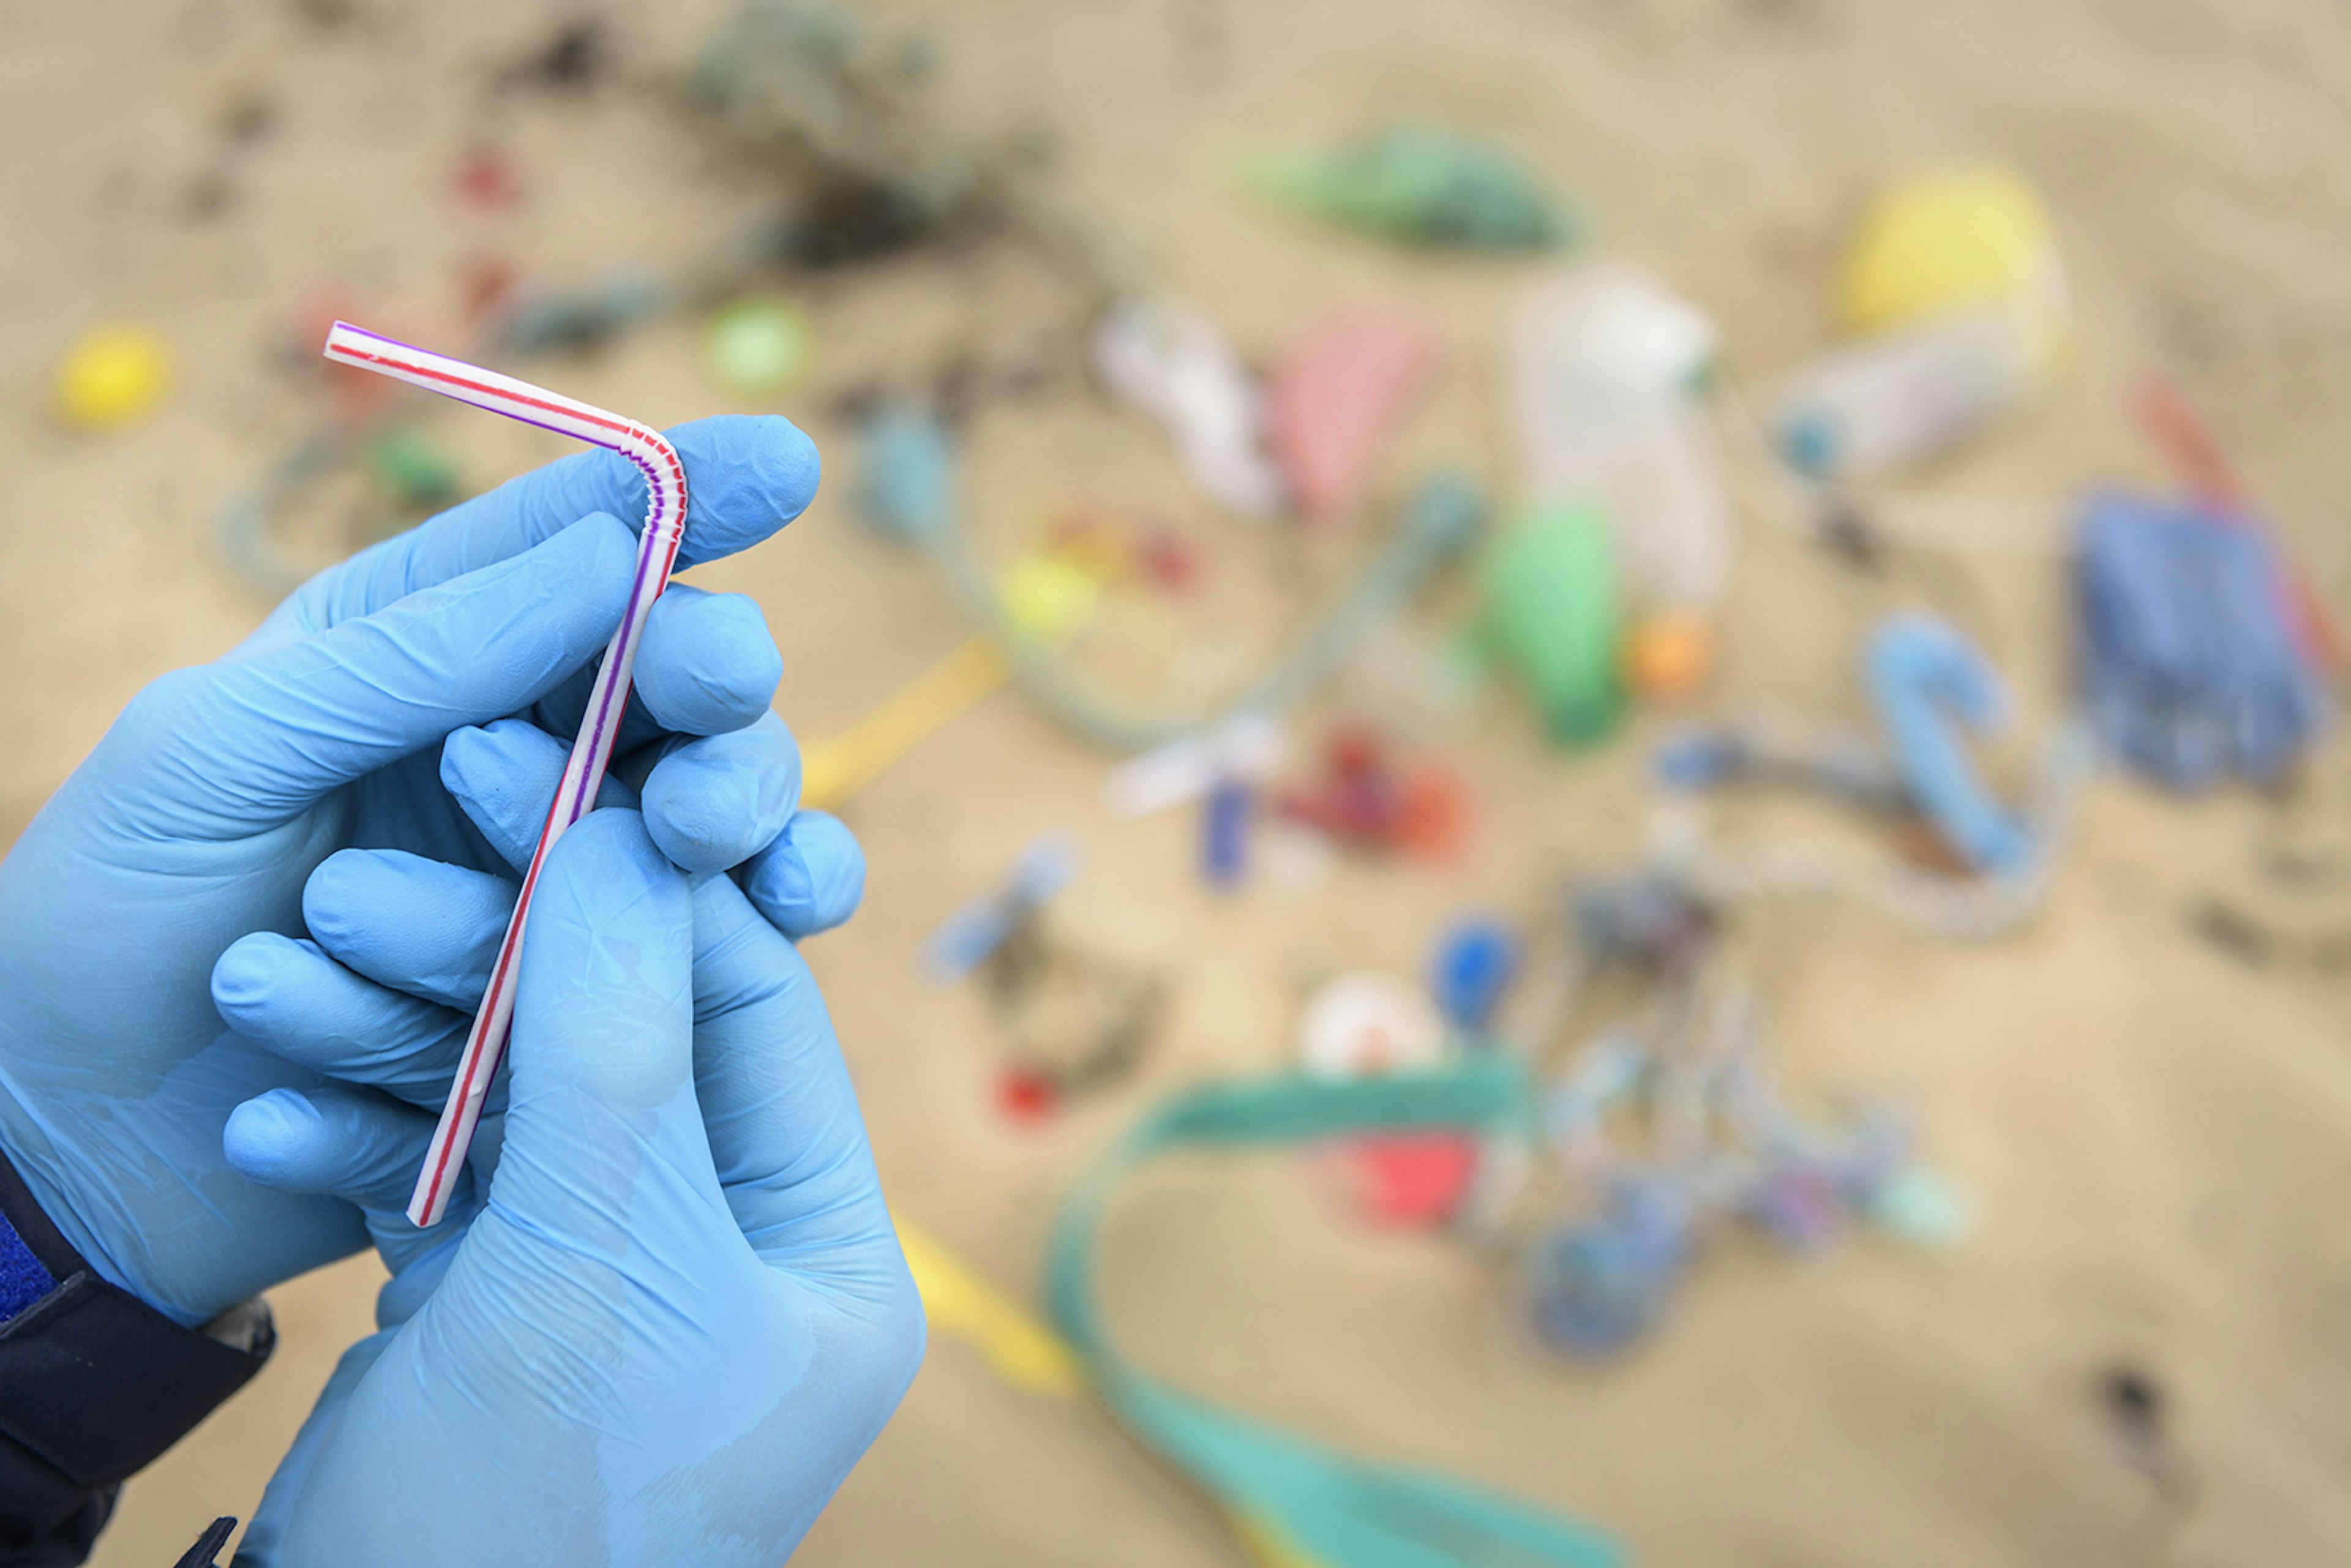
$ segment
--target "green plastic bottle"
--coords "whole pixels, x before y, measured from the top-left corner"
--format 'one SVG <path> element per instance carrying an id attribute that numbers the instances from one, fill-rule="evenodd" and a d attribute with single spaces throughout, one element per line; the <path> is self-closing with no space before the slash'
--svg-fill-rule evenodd
<path id="1" fill-rule="evenodd" d="M 1596 744 L 1614 730 L 1625 708 L 1619 670 L 1620 622 L 1611 529 L 1599 507 L 1587 502 L 1549 501 L 1531 507 L 1499 535 L 1481 563 L 1484 639 L 1489 649 L 1515 670 L 1541 715 L 1548 735 L 1562 745 Z"/>

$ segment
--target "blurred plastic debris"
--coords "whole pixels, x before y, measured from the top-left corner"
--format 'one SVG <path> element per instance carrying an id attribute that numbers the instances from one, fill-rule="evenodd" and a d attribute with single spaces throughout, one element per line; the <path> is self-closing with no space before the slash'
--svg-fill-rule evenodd
<path id="1" fill-rule="evenodd" d="M 602 345 L 622 331 L 666 309 L 674 303 L 671 289 L 664 280 L 639 269 L 616 268 L 600 282 L 580 289 L 559 291 L 536 287 L 518 287 L 508 308 L 496 319 L 496 341 L 516 354 L 582 350 Z"/>
<path id="2" fill-rule="evenodd" d="M 1308 997 L 1299 1024 L 1298 1054 L 1301 1069 L 1311 1076 L 1329 1079 L 1362 1078 L 1428 1068 L 1446 1055 L 1446 1029 L 1423 987 L 1404 977 L 1374 969 L 1344 973 L 1323 982 Z"/>
<path id="3" fill-rule="evenodd" d="M 2184 489 L 2214 520 L 2262 527 L 2242 484 L 2211 433 L 2183 393 L 2167 378 L 2153 374 L 2143 381 L 2134 409 L 2144 431 L 2163 454 Z M 2292 593 L 2288 622 L 2304 662 L 2318 674 L 2339 674 L 2350 652 L 2338 619 L 2312 587 L 2307 575 L 2288 560 Z"/>
<path id="4" fill-rule="evenodd" d="M 1962 313 L 1985 309 L 2009 316 L 2022 330 L 2032 379 L 2041 382 L 2056 374 L 2072 357 L 2074 333 L 2070 293 L 2047 211 L 2031 183 L 2012 169 L 1988 162 L 1923 166 L 1889 178 L 1874 192 L 1853 225 L 1834 290 L 1840 326 L 1848 333 L 1865 338 Z"/>
<path id="5" fill-rule="evenodd" d="M 1350 1205 L 1362 1218 L 1375 1226 L 1390 1228 L 1426 1228 L 1444 1226 L 1454 1218 L 1469 1195 L 1478 1169 L 1479 1147 L 1472 1138 L 1458 1132 L 1395 1133 L 1359 1136 L 1328 1149 L 1325 1156 L 1349 1191 Z"/>
<path id="6" fill-rule="evenodd" d="M 1221 781 L 1257 779 L 1270 776 L 1281 764 L 1287 753 L 1287 736 L 1280 722 L 1267 716 L 1243 713 L 1211 729 L 1181 737 L 1124 761 L 1110 770 L 1103 781 L 1103 803 L 1113 817 L 1132 821 L 1204 797 Z"/>
<path id="7" fill-rule="evenodd" d="M 1429 957 L 1428 988 L 1443 1017 L 1461 1039 L 1471 1041 L 1484 1040 L 1503 997 L 1516 977 L 1521 957 L 1521 942 L 1510 925 L 1491 915 L 1472 915 L 1457 920 L 1442 933 Z"/>
<path id="8" fill-rule="evenodd" d="M 1395 426 L 1436 363 L 1439 347 L 1429 330 L 1416 319 L 1395 313 L 1346 319 L 1318 329 L 1289 349 L 1269 374 L 1269 439 L 1296 509 L 1308 519 L 1328 520 L 1352 510 Z"/>
<path id="9" fill-rule="evenodd" d="M 1645 273 L 1622 264 L 1602 263 L 1563 272 L 1537 287 L 1518 307 L 1510 343 L 1511 395 L 1527 499 L 1534 501 L 1595 504 L 1614 532 L 1620 591 L 1640 605 L 1682 612 L 1711 610 L 1729 585 L 1734 532 L 1712 428 L 1703 400 L 1713 378 L 1718 346 L 1713 326 L 1701 312 Z"/>
<path id="10" fill-rule="evenodd" d="M 1586 882 L 1572 891 L 1569 908 L 1572 928 L 1585 949 L 1598 961 L 1635 964 L 1656 971 L 1686 971 L 1709 952 L 1717 925 L 1713 908 L 1677 878 L 1658 871 L 1640 871 L 1621 877 Z"/>
<path id="11" fill-rule="evenodd" d="M 1743 784 L 1779 784 L 1822 790 L 1848 804 L 1865 810 L 1893 813 L 1910 809 L 1909 789 L 1884 748 L 1864 730 L 1838 726 L 1796 727 L 1754 721 L 1686 727 L 1669 733 L 1657 747 L 1652 762 L 1659 781 L 1673 789 L 1698 790 Z"/>
<path id="12" fill-rule="evenodd" d="M 94 432 L 124 428 L 152 414 L 171 392 L 177 375 L 176 358 L 169 342 L 153 329 L 133 322 L 107 322 L 86 328 L 69 341 L 53 371 L 50 391 L 50 406 L 57 418 L 73 428 Z"/>
<path id="13" fill-rule="evenodd" d="M 744 401 L 766 401 L 784 396 L 807 379 L 815 360 L 815 332 L 804 311 L 790 301 L 776 296 L 752 296 L 738 298 L 715 311 L 705 321 L 699 340 L 699 359 L 705 373 L 720 392 Z"/>
<path id="14" fill-rule="evenodd" d="M 1621 716 L 1620 638 L 1614 547 L 1609 528 L 1596 507 L 1588 503 L 1554 502 L 1539 505 L 1500 533 L 1487 551 L 1479 571 L 1483 601 L 1481 636 L 1524 684 L 1552 739 L 1571 746 L 1593 744 L 1613 732 Z"/>
<path id="15" fill-rule="evenodd" d="M 391 424 L 366 442 L 367 467 L 396 507 L 409 514 L 420 514 L 444 507 L 461 497 L 464 476 L 455 460 L 422 428 L 409 424 Z"/>
<path id="16" fill-rule="evenodd" d="M 593 88 L 602 78 L 610 64 L 611 49 L 605 24 L 595 16 L 584 16 L 562 22 L 542 46 L 529 55 L 503 70 L 497 81 L 501 88 L 530 88 L 567 93 L 582 93 Z"/>
<path id="17" fill-rule="evenodd" d="M 2024 402 L 2034 389 L 2031 342 L 2008 315 L 1995 311 L 1973 311 L 1939 319 L 1833 350 L 1796 373 L 1777 392 L 1771 417 L 1774 444 L 1785 461 L 1802 475 L 1815 479 L 1864 476 L 1905 467 L 1955 445 Z"/>
<path id="18" fill-rule="evenodd" d="M 929 94 L 941 57 L 934 40 L 915 32 L 885 35 L 860 11 L 811 0 L 743 0 L 705 42 L 688 78 L 688 93 L 743 144 L 777 159 L 812 189 L 775 235 L 770 255 L 818 266 L 856 261 L 946 235 L 1008 225 L 1062 260 L 1087 284 L 1093 301 L 1140 294 L 1145 280 L 1132 246 L 1096 217 L 1061 200 L 1047 181 L 1045 139 L 1031 130 L 994 136 L 943 121 Z"/>
<path id="19" fill-rule="evenodd" d="M 1057 832 L 1032 841 L 996 888 L 966 904 L 935 931 L 924 947 L 923 969 L 935 983 L 948 983 L 977 973 L 985 984 L 1005 1056 L 997 1078 L 997 1106 L 1008 1119 L 1029 1125 L 1044 1122 L 1073 1096 L 1113 1083 L 1129 1072 L 1154 1039 L 1163 1010 L 1164 988 L 1157 979 L 1059 938 L 1047 928 L 1046 906 L 1074 877 L 1081 857 L 1075 841 Z"/>
<path id="20" fill-rule="evenodd" d="M 899 688 L 840 734 L 810 739 L 804 747 L 801 804 L 814 810 L 835 810 L 941 727 L 1008 684 L 1011 673 L 998 647 L 986 636 L 972 636 Z"/>
<path id="21" fill-rule="evenodd" d="M 1379 732 L 1359 724 L 1336 727 L 1327 739 L 1321 777 L 1284 787 L 1276 797 L 1276 810 L 1281 818 L 1314 828 L 1340 845 L 1352 849 L 1441 862 L 1455 859 L 1465 846 L 1470 828 L 1470 802 L 1466 784 L 1453 769 L 1432 758 L 1397 759 Z"/>
<path id="22" fill-rule="evenodd" d="M 1091 509 L 1075 509 L 1061 517 L 1050 529 L 1047 549 L 1071 561 L 1105 583 L 1140 582 L 1169 593 L 1188 593 L 1199 586 L 1208 572 L 1206 553 L 1196 540 L 1156 520 L 1133 518 Z"/>
<path id="23" fill-rule="evenodd" d="M 1365 636 L 1394 613 L 1438 570 L 1471 545 L 1484 523 L 1485 500 L 1473 484 L 1457 476 L 1440 473 L 1422 481 L 1409 495 L 1389 540 L 1281 651 L 1229 693 L 1184 708 L 1143 706 L 1105 689 L 1056 650 L 1020 643 L 1003 623 L 995 575 L 966 528 L 951 525 L 918 542 L 963 614 L 999 640 L 1005 657 L 1022 689 L 1057 721 L 1093 744 L 1116 751 L 1141 750 L 1221 723 L 1240 713 L 1280 714 L 1306 698 L 1343 667 Z"/>
<path id="24" fill-rule="evenodd" d="M 463 204 L 483 212 L 501 212 L 518 205 L 526 191 L 520 172 L 509 157 L 498 150 L 484 148 L 470 152 L 460 162 L 453 177 L 453 186 Z"/>
<path id="25" fill-rule="evenodd" d="M 1232 160 L 1232 174 L 1242 189 L 1273 204 L 1399 242 L 1437 247 L 1504 252 L 1549 249 L 1580 238 L 1582 226 L 1508 153 L 1458 131 L 1431 124 L 1400 123 L 1373 131 L 1328 152 L 1270 148 L 1247 149 Z"/>
<path id="26" fill-rule="evenodd" d="M 1132 1429 L 1218 1501 L 1254 1559 L 1270 1568 L 1387 1568 L 1507 1563 L 1520 1568 L 1619 1568 L 1625 1557 L 1614 1541 L 1585 1526 L 1428 1470 L 1372 1463 L 1208 1403 L 1159 1382 L 1123 1358 L 1103 1324 L 1094 1268 L 1100 1228 L 1130 1170 L 1167 1151 L 1228 1153 L 1350 1137 L 1497 1131 L 1520 1118 L 1526 1103 L 1522 1069 L 1505 1056 L 1489 1053 L 1445 1071 L 1342 1081 L 1290 1076 L 1207 1084 L 1161 1104 L 1075 1184 L 1054 1229 L 1048 1288 L 1058 1325 L 1087 1362 L 1093 1385 Z"/>
<path id="27" fill-rule="evenodd" d="M 1597 1217 L 1552 1229 L 1531 1248 L 1522 1267 L 1535 1325 L 1548 1342 L 1573 1354 L 1594 1359 L 1618 1353 L 1650 1332 L 1663 1319 L 1693 1254 L 1692 1217 L 1687 1199 L 1668 1184 L 1627 1177 L 1611 1183 Z"/>
<path id="28" fill-rule="evenodd" d="M 924 946 L 924 969 L 934 983 L 952 983 L 979 967 L 1032 924 L 1042 906 L 1072 881 L 1082 861 L 1077 842 L 1064 834 L 1041 836 L 1026 848 L 998 886 L 967 904 L 935 931 Z"/>
<path id="29" fill-rule="evenodd" d="M 1546 1090 L 1542 1119 L 1556 1160 L 1586 1193 L 1585 1212 L 1553 1227 L 1526 1252 L 1521 1268 L 1535 1322 L 1548 1339 L 1575 1355 L 1615 1354 L 1659 1323 L 1704 1235 L 1726 1219 L 1740 1219 L 1795 1254 L 1815 1254 L 1837 1239 L 1850 1218 L 1871 1218 L 1907 1241 L 1948 1246 L 1965 1224 L 1953 1195 L 1911 1158 L 1907 1121 L 1881 1108 L 1846 1106 L 1825 1115 L 1799 1115 L 1768 1075 L 1760 1003 L 1742 987 L 1684 962 L 1652 967 L 1666 989 L 1644 1024 L 1617 1026 L 1592 1039 Z"/>
<path id="30" fill-rule="evenodd" d="M 1836 284 L 1837 315 L 1853 340 L 1790 377 L 1773 399 L 1773 443 L 1791 466 L 1813 478 L 1862 476 L 1903 468 L 1957 444 L 2053 385 L 2071 364 L 2074 331 L 2064 267 L 2041 200 L 2021 175 L 1994 163 L 1924 167 L 1888 180 L 1866 203 L 1854 227 Z"/>
<path id="31" fill-rule="evenodd" d="M 1052 647 L 1024 638 L 1007 622 L 999 577 L 960 520 L 953 438 L 937 414 L 919 407 L 894 402 L 878 407 L 866 423 L 854 494 L 861 512 L 892 535 L 923 551 L 962 614 L 998 644 L 1002 659 L 1024 691 L 1058 722 L 1105 749 L 1137 752 L 1251 713 L 1275 715 L 1304 699 L 1343 666 L 1365 636 L 1394 613 L 1437 571 L 1472 544 L 1485 522 L 1485 501 L 1474 484 L 1456 475 L 1438 474 L 1423 480 L 1409 495 L 1390 541 L 1289 645 L 1234 692 L 1187 710 L 1143 706 L 1102 688 Z"/>
<path id="32" fill-rule="evenodd" d="M 1874 1223 L 1905 1244 L 1923 1251 L 1944 1251 L 1956 1247 L 1965 1239 L 1972 1221 L 1969 1202 L 1959 1189 L 1939 1172 L 1922 1165 L 1908 1166 L 1866 1196 L 1865 1213 Z"/>
<path id="33" fill-rule="evenodd" d="M 995 1377 L 1018 1391 L 1044 1397 L 1072 1398 L 1085 1392 L 1085 1375 L 1074 1350 L 1040 1318 L 977 1272 L 975 1268 L 923 1228 L 893 1210 L 892 1218 L 909 1270 L 920 1295 L 931 1333 L 969 1344 Z"/>
<path id="34" fill-rule="evenodd" d="M 1008 634 L 1022 644 L 1056 647 L 1074 637 L 1093 617 L 1102 600 L 1103 580 L 1061 554 L 1034 552 L 1017 560 L 1000 575 L 999 591 L 1001 622 Z"/>
<path id="35" fill-rule="evenodd" d="M 1112 393 L 1157 420 L 1166 428 L 1188 473 L 1206 493 L 1221 505 L 1249 517 L 1279 513 L 1285 502 L 1281 476 L 1265 450 L 1266 415 L 1265 396 L 1208 316 L 1189 308 L 1162 300 L 1117 304 L 1103 313 L 1093 330 L 1092 350 L 1094 369 Z"/>
<path id="36" fill-rule="evenodd" d="M 879 408 L 862 426 L 859 466 L 853 481 L 852 502 L 860 515 L 885 534 L 904 543 L 919 544 L 943 536 L 954 524 L 956 475 L 954 440 L 945 423 L 927 410 L 909 404 L 894 403 Z"/>
<path id="37" fill-rule="evenodd" d="M 1247 871 L 1249 841 L 1257 806 L 1257 791 L 1245 780 L 1228 778 L 1217 782 L 1207 793 L 1202 810 L 1202 877 L 1211 887 L 1227 891 L 1238 886 Z"/>
<path id="38" fill-rule="evenodd" d="M 486 332 L 505 317 L 515 301 L 520 277 L 513 261 L 501 256 L 476 256 L 460 264 L 456 279 L 460 313 L 467 328 L 477 332 Z"/>
<path id="39" fill-rule="evenodd" d="M 1701 692 L 1713 674 L 1715 640 L 1712 622 L 1705 616 L 1688 612 L 1656 611 L 1637 616 L 1627 634 L 1623 660 L 1625 682 L 1635 695 L 1648 702 L 1669 705 L 1688 702 Z"/>
<path id="40" fill-rule="evenodd" d="M 2005 686 L 1982 653 L 1953 626 L 1934 617 L 1913 613 L 1889 616 L 1872 632 L 1865 654 L 1864 682 L 1903 779 L 1920 811 L 1944 843 L 1973 871 L 2010 873 L 2022 866 L 2033 846 L 2021 821 L 1983 788 L 1959 729 L 1991 734 L 2011 722 L 2013 706 Z"/>
<path id="41" fill-rule="evenodd" d="M 2101 740 L 2132 767 L 2179 791 L 2201 791 L 2238 773 L 2265 784 L 2277 780 L 2331 724 L 2331 705 L 2300 653 L 2291 629 L 2292 591 L 2271 541 L 2258 529 L 2219 521 L 2196 505 L 2107 490 L 2087 496 L 2080 515 L 2075 577 L 2079 673 L 2085 707 Z"/>

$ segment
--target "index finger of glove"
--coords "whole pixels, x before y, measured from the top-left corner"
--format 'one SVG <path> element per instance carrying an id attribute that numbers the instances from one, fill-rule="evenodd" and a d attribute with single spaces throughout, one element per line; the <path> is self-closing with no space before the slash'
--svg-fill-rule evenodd
<path id="1" fill-rule="evenodd" d="M 643 475 L 616 452 L 596 449 L 569 455 L 459 505 L 318 575 L 295 591 L 254 640 L 259 643 L 283 632 L 283 620 L 313 632 L 375 612 L 406 595 L 523 552 L 591 513 L 611 513 L 642 531 L 647 491 Z M 773 535 L 805 509 L 817 489 L 820 465 L 812 441 L 780 416 L 729 415 L 692 422 L 666 432 L 687 472 L 687 522 L 676 570 L 738 553 Z"/>

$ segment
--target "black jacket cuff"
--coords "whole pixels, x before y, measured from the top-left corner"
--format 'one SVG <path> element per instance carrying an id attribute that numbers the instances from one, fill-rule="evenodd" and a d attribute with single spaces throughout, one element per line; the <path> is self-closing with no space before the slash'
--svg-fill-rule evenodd
<path id="1" fill-rule="evenodd" d="M 275 1343 L 266 1303 L 256 1297 L 197 1330 L 183 1327 L 99 1277 L 72 1249 L 32 1198 L 12 1165 L 0 1154 L 0 1568 L 68 1568 L 82 1562 L 110 1512 L 119 1483 L 163 1452 L 257 1372 Z"/>

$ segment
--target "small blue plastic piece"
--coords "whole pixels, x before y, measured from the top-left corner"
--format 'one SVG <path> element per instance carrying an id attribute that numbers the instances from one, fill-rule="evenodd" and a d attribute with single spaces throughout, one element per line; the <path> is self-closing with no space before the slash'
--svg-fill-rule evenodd
<path id="1" fill-rule="evenodd" d="M 1933 616 L 1911 613 L 1887 617 L 1871 635 L 1865 659 L 1865 684 L 1900 771 L 1923 814 L 1941 839 L 1970 865 L 1985 873 L 2009 872 L 2023 864 L 2032 844 L 2020 821 L 1989 792 L 1977 775 L 1962 729 L 1991 734 L 2011 718 L 2010 695 L 1986 658 L 1959 630 Z"/>
<path id="2" fill-rule="evenodd" d="M 1247 781 L 1228 779 L 1217 783 L 1203 802 L 1202 875 L 1211 887 L 1228 891 L 1238 884 L 1246 872 L 1249 831 L 1255 809 L 1255 792 Z"/>
<path id="3" fill-rule="evenodd" d="M 987 960 L 1035 911 L 1074 879 L 1082 860 L 1076 840 L 1059 832 L 1042 836 L 1029 843 L 998 887 L 971 901 L 934 931 L 923 948 L 923 968 L 935 984 L 956 982 Z"/>
<path id="4" fill-rule="evenodd" d="M 1458 1029 L 1474 1037 L 1484 1032 L 1518 968 L 1521 946 L 1515 933 L 1499 919 L 1473 915 L 1455 923 L 1440 938 L 1432 955 L 1427 982 L 1441 1014 Z"/>
<path id="5" fill-rule="evenodd" d="M 1694 791 L 1711 789 L 1736 779 L 1754 762 L 1753 747 L 1730 729 L 1689 727 L 1668 734 L 1658 745 L 1652 758 L 1653 771 L 1659 783 L 1672 789 Z"/>
<path id="6" fill-rule="evenodd" d="M 1667 1311 L 1693 1252 L 1693 1211 L 1687 1197 L 1662 1178 L 1626 1176 L 1614 1183 L 1601 1216 L 1552 1231 L 1528 1253 L 1527 1281 L 1536 1326 L 1547 1340 L 1568 1353 L 1593 1359 L 1619 1354 L 1653 1329 Z"/>
<path id="7" fill-rule="evenodd" d="M 862 434 L 862 467 L 853 488 L 857 509 L 879 529 L 904 543 L 917 544 L 937 539 L 951 526 L 954 517 L 956 459 L 953 438 L 943 420 L 926 410 L 904 404 L 883 408 L 866 423 Z"/>

